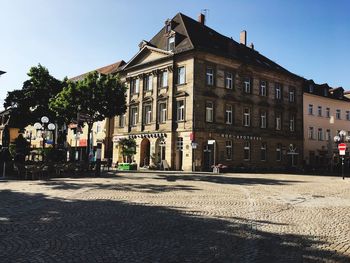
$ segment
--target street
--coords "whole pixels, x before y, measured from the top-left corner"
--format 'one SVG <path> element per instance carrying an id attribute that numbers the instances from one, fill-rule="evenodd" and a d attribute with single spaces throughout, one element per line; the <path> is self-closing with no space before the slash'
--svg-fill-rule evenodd
<path id="1" fill-rule="evenodd" d="M 350 262 L 350 178 L 343 180 L 339 177 L 274 174 L 224 174 L 162 173 L 125 173 L 107 172 L 100 178 L 55 178 L 44 181 L 0 181 L 0 262 L 7 262 Z"/>

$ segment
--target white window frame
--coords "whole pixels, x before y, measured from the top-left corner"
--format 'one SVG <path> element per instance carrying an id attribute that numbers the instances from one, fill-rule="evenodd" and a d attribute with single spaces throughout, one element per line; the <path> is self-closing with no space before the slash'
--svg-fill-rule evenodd
<path id="1" fill-rule="evenodd" d="M 331 140 L 331 130 L 329 129 L 327 129 L 325 135 L 325 137 L 327 141 Z"/>
<path id="2" fill-rule="evenodd" d="M 275 129 L 277 130 L 281 130 L 282 128 L 282 114 L 280 113 L 276 113 L 275 120 Z"/>
<path id="3" fill-rule="evenodd" d="M 232 160 L 233 151 L 232 150 L 233 146 L 232 148 L 232 140 L 227 140 L 226 143 L 226 160 Z"/>
<path id="4" fill-rule="evenodd" d="M 282 98 L 282 85 L 280 83 L 276 83 L 275 86 L 275 99 L 277 100 L 281 100 Z"/>
<path id="5" fill-rule="evenodd" d="M 318 106 L 318 116 L 321 117 L 322 115 L 322 106 Z"/>
<path id="6" fill-rule="evenodd" d="M 295 90 L 293 87 L 291 90 L 290 88 L 289 95 L 289 102 L 295 102 Z"/>
<path id="7" fill-rule="evenodd" d="M 180 66 L 179 68 L 178 66 L 177 73 L 178 73 L 177 76 L 177 83 L 178 85 L 185 84 L 186 82 L 186 73 L 185 66 Z"/>
<path id="8" fill-rule="evenodd" d="M 244 149 L 243 155 L 244 161 L 249 161 L 251 158 L 251 145 L 250 141 L 244 141 L 244 146 L 243 151 Z M 249 158 L 246 158 L 246 154 L 247 152 L 247 157 Z"/>
<path id="9" fill-rule="evenodd" d="M 350 118 L 350 111 L 346 111 L 346 120 L 348 120 L 349 122 Z"/>
<path id="10" fill-rule="evenodd" d="M 225 72 L 225 88 L 228 89 L 233 89 L 233 74 L 230 72 Z"/>
<path id="11" fill-rule="evenodd" d="M 250 94 L 251 92 L 251 79 L 250 77 L 246 77 L 244 80 L 244 92 Z"/>
<path id="12" fill-rule="evenodd" d="M 138 107 L 131 107 L 131 126 L 136 126 L 138 122 Z"/>
<path id="13" fill-rule="evenodd" d="M 153 76 L 151 75 L 147 75 L 144 79 L 144 90 L 147 91 L 152 91 L 153 87 Z"/>
<path id="14" fill-rule="evenodd" d="M 214 84 L 214 69 L 211 67 L 207 67 L 206 70 L 206 84 L 209 86 L 213 86 Z"/>
<path id="15" fill-rule="evenodd" d="M 233 116 L 233 109 L 232 105 L 227 104 L 225 108 L 225 123 L 228 124 L 232 124 Z"/>
<path id="16" fill-rule="evenodd" d="M 152 105 L 150 104 L 148 104 L 144 106 L 144 112 L 145 110 L 144 117 L 145 115 L 144 124 L 146 124 L 146 125 L 151 123 L 152 121 Z"/>
<path id="17" fill-rule="evenodd" d="M 311 104 L 309 104 L 308 109 L 308 113 L 309 115 L 313 115 L 313 105 Z"/>
<path id="18" fill-rule="evenodd" d="M 175 47 L 175 36 L 170 36 L 167 41 L 167 50 L 170 51 L 174 51 Z"/>
<path id="19" fill-rule="evenodd" d="M 260 156 L 261 161 L 267 161 L 267 144 L 268 143 L 265 142 L 261 143 L 261 147 Z M 264 158 L 262 158 L 263 156 L 263 152 L 264 154 Z"/>
<path id="20" fill-rule="evenodd" d="M 184 121 L 185 119 L 185 101 L 183 100 L 179 100 L 176 102 L 177 110 L 177 121 Z M 182 104 L 182 105 L 179 104 L 183 103 Z"/>
<path id="21" fill-rule="evenodd" d="M 308 132 L 308 139 L 313 140 L 314 138 L 314 127 L 309 127 Z"/>
<path id="22" fill-rule="evenodd" d="M 340 120 L 341 118 L 341 111 L 342 110 L 338 109 L 336 111 L 336 119 Z"/>
<path id="23" fill-rule="evenodd" d="M 318 141 L 323 141 L 323 129 L 322 128 L 318 128 L 318 136 L 317 137 Z"/>
<path id="24" fill-rule="evenodd" d="M 267 128 L 267 111 L 263 110 L 265 111 L 261 111 L 260 114 L 260 128 L 264 128 L 263 129 Z"/>
<path id="25" fill-rule="evenodd" d="M 165 123 L 167 119 L 167 106 L 166 102 L 162 102 L 160 103 L 159 104 L 159 123 Z"/>
<path id="26" fill-rule="evenodd" d="M 326 108 L 326 117 L 329 118 L 330 118 L 330 108 Z"/>
<path id="27" fill-rule="evenodd" d="M 276 147 L 276 161 L 278 162 L 282 161 L 282 144 L 278 143 Z"/>
<path id="28" fill-rule="evenodd" d="M 251 111 L 250 108 L 244 108 L 243 111 L 243 126 L 246 127 L 250 127 L 250 115 Z"/>
<path id="29" fill-rule="evenodd" d="M 125 121 L 126 117 L 125 114 L 123 114 L 119 116 L 119 126 L 120 128 L 124 128 L 125 126 Z"/>
<path id="30" fill-rule="evenodd" d="M 159 85 L 161 89 L 162 88 L 168 87 L 168 72 L 166 69 L 164 72 L 163 70 L 160 74 L 160 81 Z"/>
<path id="31" fill-rule="evenodd" d="M 293 113 L 291 116 L 290 114 L 289 128 L 291 132 L 294 132 L 295 130 L 295 116 Z"/>
<path id="32" fill-rule="evenodd" d="M 259 94 L 262 96 L 267 96 L 267 82 L 263 80 L 261 81 L 260 82 L 260 90 Z"/>
<path id="33" fill-rule="evenodd" d="M 135 79 L 131 79 L 130 82 L 130 90 L 131 94 L 138 94 L 139 92 L 139 84 L 140 86 L 139 78 L 133 78 Z"/>
<path id="34" fill-rule="evenodd" d="M 206 116 L 205 115 L 206 122 L 213 122 L 214 120 L 214 105 L 212 101 L 207 101 L 205 106 L 206 106 L 205 114 Z M 209 106 L 210 105 L 212 106 Z"/>

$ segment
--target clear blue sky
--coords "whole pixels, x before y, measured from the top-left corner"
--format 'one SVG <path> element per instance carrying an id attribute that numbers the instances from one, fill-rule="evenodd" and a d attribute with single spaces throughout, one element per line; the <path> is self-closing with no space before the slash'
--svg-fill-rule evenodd
<path id="1" fill-rule="evenodd" d="M 196 19 L 202 9 L 209 9 L 207 25 L 217 31 L 238 41 L 240 31 L 244 29 L 248 31 L 248 43 L 254 42 L 256 50 L 294 73 L 321 83 L 327 82 L 332 86 L 341 86 L 350 91 L 350 1 L 344 0 L 325 1 L 320 0 L 290 1 L 246 0 L 228 1 L 190 0 L 182 1 L 156 0 L 133 0 L 0 0 L 0 70 L 8 72 L 0 77 L 0 104 L 8 91 L 22 88 L 22 84 L 26 79 L 29 68 L 40 63 L 48 68 L 51 74 L 57 78 L 70 77 L 110 64 L 122 59 L 127 61 L 137 52 L 139 42 L 143 39 L 148 40 L 159 31 L 167 18 L 172 18 L 178 11 Z"/>

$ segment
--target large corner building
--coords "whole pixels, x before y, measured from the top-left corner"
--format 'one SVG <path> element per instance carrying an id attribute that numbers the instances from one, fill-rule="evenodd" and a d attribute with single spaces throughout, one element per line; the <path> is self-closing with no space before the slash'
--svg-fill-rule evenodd
<path id="1" fill-rule="evenodd" d="M 142 41 L 139 45 L 139 51 L 120 71 L 122 79 L 128 86 L 126 114 L 115 118 L 113 157 L 114 162 L 123 162 L 118 140 L 125 137 L 133 137 L 137 144 L 135 161 L 140 167 L 161 164 L 176 170 L 210 170 L 214 164 L 222 164 L 231 167 L 239 167 L 269 169 L 273 168 L 280 169 L 302 165 L 303 141 L 303 122 L 302 99 L 303 79 L 289 71 L 257 52 L 252 44 L 248 47 L 246 41 L 247 36 L 245 31 L 241 32 L 240 43 L 220 34 L 205 25 L 205 16 L 200 14 L 198 21 L 179 13 L 172 19 L 168 19 L 158 33 L 149 41 Z"/>

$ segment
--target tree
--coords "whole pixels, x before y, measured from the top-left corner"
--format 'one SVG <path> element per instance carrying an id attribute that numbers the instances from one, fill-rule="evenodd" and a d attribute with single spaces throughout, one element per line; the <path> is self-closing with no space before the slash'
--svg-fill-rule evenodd
<path id="1" fill-rule="evenodd" d="M 11 108 L 11 118 L 16 126 L 19 128 L 23 128 L 28 125 L 36 122 L 43 116 L 48 116 L 51 120 L 55 120 L 61 123 L 56 117 L 55 113 L 48 108 L 49 100 L 60 92 L 64 83 L 50 75 L 48 69 L 39 64 L 37 67 L 32 67 L 27 74 L 30 78 L 23 83 L 22 89 L 9 92 L 8 93 L 4 103 L 4 108 Z"/>
<path id="2" fill-rule="evenodd" d="M 123 162 L 131 162 L 131 158 L 135 153 L 136 155 L 136 143 L 134 139 L 124 138 L 123 138 L 119 140 L 119 144 L 121 148 L 121 152 L 123 156 Z"/>
<path id="3" fill-rule="evenodd" d="M 69 122 L 76 120 L 78 111 L 80 116 L 84 116 L 84 120 L 88 126 L 88 134 L 87 141 L 90 146 L 90 135 L 94 122 L 101 121 L 106 118 L 110 118 L 124 113 L 126 109 L 126 98 L 125 96 L 126 88 L 121 82 L 118 75 L 103 75 L 96 72 L 89 73 L 84 79 L 75 82 L 67 81 L 65 87 L 50 102 L 50 109 L 54 111 L 59 116 Z M 88 151 L 85 157 L 88 158 Z"/>

